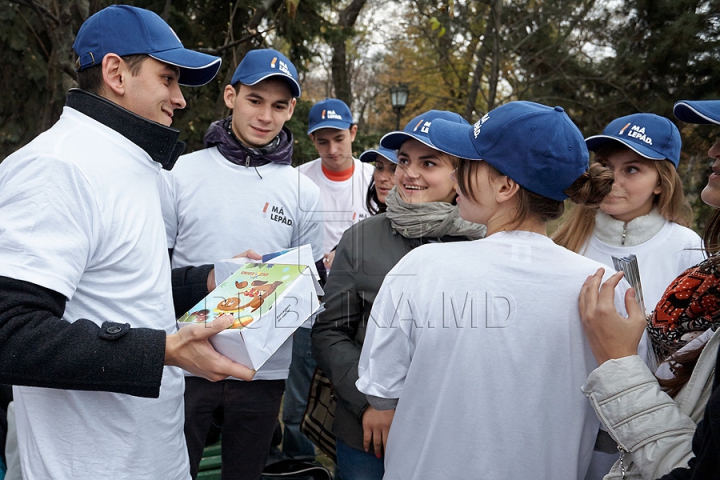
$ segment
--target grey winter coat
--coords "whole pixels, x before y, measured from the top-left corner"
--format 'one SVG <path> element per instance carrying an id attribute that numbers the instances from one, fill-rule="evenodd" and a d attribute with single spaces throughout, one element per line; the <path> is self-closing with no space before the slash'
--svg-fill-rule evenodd
<path id="1" fill-rule="evenodd" d="M 691 445 L 697 422 L 702 420 L 706 404 L 711 392 L 720 337 L 719 329 L 708 342 L 699 359 L 688 382 L 673 400 L 661 390 L 657 381 L 640 357 L 632 356 L 606 362 L 591 373 L 582 389 L 610 434 L 624 453 L 625 479 L 653 480 L 678 467 L 684 467 L 693 456 Z M 618 461 L 603 479 L 607 480 L 623 478 Z"/>

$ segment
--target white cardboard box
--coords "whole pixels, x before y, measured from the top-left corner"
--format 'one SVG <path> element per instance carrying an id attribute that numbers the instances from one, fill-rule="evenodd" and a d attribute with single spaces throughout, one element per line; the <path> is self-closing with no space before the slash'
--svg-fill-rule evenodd
<path id="1" fill-rule="evenodd" d="M 284 254 L 273 258 L 267 263 L 246 263 L 239 265 L 233 260 L 227 268 L 237 270 L 200 302 L 177 321 L 180 327 L 193 323 L 203 323 L 210 322 L 222 314 L 230 314 L 237 320 L 232 327 L 211 337 L 210 341 L 216 350 L 232 360 L 255 370 L 259 369 L 300 326 L 319 309 L 318 295 L 322 292 L 310 266 L 298 263 L 299 249 L 294 249 Z M 268 263 L 277 261 L 284 262 L 289 260 L 296 263 Z"/>

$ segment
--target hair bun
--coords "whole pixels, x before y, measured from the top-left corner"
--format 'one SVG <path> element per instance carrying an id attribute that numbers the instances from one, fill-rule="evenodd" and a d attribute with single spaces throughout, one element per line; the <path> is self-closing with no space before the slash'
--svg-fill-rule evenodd
<path id="1" fill-rule="evenodd" d="M 593 163 L 586 172 L 581 175 L 573 184 L 564 191 L 574 203 L 592 206 L 598 206 L 607 194 L 611 191 L 614 178 L 612 171 L 598 163 Z"/>

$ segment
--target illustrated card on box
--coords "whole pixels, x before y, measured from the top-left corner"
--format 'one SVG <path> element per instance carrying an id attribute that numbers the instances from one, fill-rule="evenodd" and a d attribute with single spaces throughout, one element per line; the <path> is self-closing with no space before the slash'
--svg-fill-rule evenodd
<path id="1" fill-rule="evenodd" d="M 230 328 L 211 337 L 210 341 L 218 352 L 237 362 L 256 370 L 262 366 L 267 360 L 319 306 L 313 275 L 303 274 L 308 267 L 304 265 L 261 263 L 247 263 L 242 265 L 213 291 L 178 320 L 181 327 L 191 323 L 205 324 L 224 314 L 232 315 L 236 321 Z"/>
<path id="2" fill-rule="evenodd" d="M 324 292 L 318 281 L 319 275 L 313 258 L 312 249 L 309 243 L 301 246 L 262 255 L 260 262 L 267 263 L 278 263 L 294 265 L 307 266 L 308 268 L 302 271 L 302 275 L 313 276 L 316 291 L 319 296 L 323 296 Z M 215 278 L 221 281 L 227 278 L 236 271 L 239 265 L 247 263 L 256 263 L 259 261 L 246 257 L 234 257 L 219 262 L 215 262 Z"/>

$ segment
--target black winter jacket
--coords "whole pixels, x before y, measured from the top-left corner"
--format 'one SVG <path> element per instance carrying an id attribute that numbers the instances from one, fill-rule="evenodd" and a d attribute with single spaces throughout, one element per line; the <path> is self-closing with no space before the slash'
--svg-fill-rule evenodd
<path id="1" fill-rule="evenodd" d="M 71 323 L 61 319 L 67 302 L 63 295 L 31 283 L 0 276 L 0 383 L 77 390 L 104 391 L 156 398 L 159 394 L 164 362 L 166 335 L 164 331 L 144 328 L 130 328 L 129 324 L 105 322 L 99 327 L 92 321 L 83 318 Z"/>
<path id="2" fill-rule="evenodd" d="M 32 283 L 0 276 L 0 383 L 76 390 L 105 391 L 154 398 L 159 397 L 164 361 L 166 335 L 164 331 L 145 328 L 130 328 L 129 324 L 106 322 L 100 327 L 90 320 L 80 319 L 71 323 L 61 319 L 67 302 L 63 295 Z M 207 277 L 213 265 L 172 270 L 173 296 L 177 316 L 181 315 L 207 294 Z"/>

